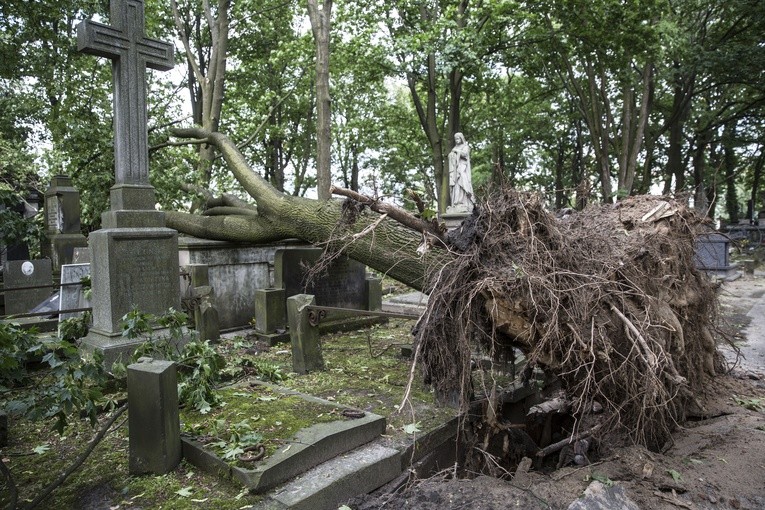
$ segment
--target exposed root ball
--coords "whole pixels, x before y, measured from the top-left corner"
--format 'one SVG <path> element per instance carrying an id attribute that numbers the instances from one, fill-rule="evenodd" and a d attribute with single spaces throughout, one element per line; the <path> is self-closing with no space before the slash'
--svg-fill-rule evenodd
<path id="1" fill-rule="evenodd" d="M 521 349 L 532 366 L 538 366 L 559 377 L 574 406 L 574 416 L 580 421 L 589 417 L 595 401 L 605 407 L 606 430 L 618 429 L 626 433 L 631 441 L 655 449 L 662 446 L 677 423 L 684 419 L 686 409 L 701 394 L 705 380 L 714 375 L 715 347 L 712 332 L 716 319 L 716 298 L 713 284 L 694 267 L 694 239 L 703 220 L 682 204 L 666 197 L 639 196 L 627 198 L 614 205 L 595 206 L 559 219 L 547 210 L 539 195 L 504 189 L 477 208 L 474 214 L 450 239 L 458 255 L 454 262 L 431 274 L 429 307 L 415 330 L 423 374 L 443 398 L 463 400 L 471 393 L 471 353 L 477 345 L 496 358 L 509 356 L 513 346 Z"/>

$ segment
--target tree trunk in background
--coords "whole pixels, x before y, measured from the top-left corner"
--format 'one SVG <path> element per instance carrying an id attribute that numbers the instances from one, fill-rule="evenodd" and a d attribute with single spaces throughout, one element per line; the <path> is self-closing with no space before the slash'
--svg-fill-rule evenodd
<path id="1" fill-rule="evenodd" d="M 205 60 L 205 48 L 203 44 L 200 15 L 196 13 L 193 21 L 189 11 L 184 12 L 182 17 L 176 0 L 171 0 L 171 5 L 178 34 L 184 47 L 189 70 L 189 86 L 195 123 L 202 126 L 206 131 L 219 131 L 224 91 L 225 75 L 229 34 L 229 16 L 230 0 L 218 0 L 217 12 L 213 13 L 208 4 L 204 5 L 204 12 L 211 39 L 209 53 L 209 60 Z M 212 178 L 212 165 L 215 158 L 215 148 L 204 144 L 199 146 L 198 179 L 197 184 L 204 188 L 209 188 Z"/>
<path id="2" fill-rule="evenodd" d="M 723 151 L 723 161 L 724 175 L 726 188 L 725 192 L 726 206 L 728 217 L 731 224 L 736 224 L 739 220 L 739 207 L 736 186 L 736 160 L 735 149 L 733 145 L 735 137 L 735 122 L 728 122 L 725 126 L 722 139 Z"/>
<path id="3" fill-rule="evenodd" d="M 320 200 L 330 199 L 331 173 L 331 108 L 329 88 L 329 68 L 330 48 L 329 44 L 330 36 L 332 0 L 324 0 L 320 6 L 317 0 L 307 0 L 309 17 L 316 47 L 316 67 L 317 149 L 316 163 L 317 171 L 317 193 Z"/>

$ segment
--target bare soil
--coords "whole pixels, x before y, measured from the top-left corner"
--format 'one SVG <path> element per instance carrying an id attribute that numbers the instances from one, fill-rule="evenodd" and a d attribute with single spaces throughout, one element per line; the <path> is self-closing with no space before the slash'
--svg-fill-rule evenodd
<path id="1" fill-rule="evenodd" d="M 726 375 L 717 377 L 706 390 L 703 413 L 687 421 L 672 434 L 670 442 L 658 454 L 641 447 L 616 445 L 617 438 L 600 445 L 600 451 L 587 466 L 565 467 L 548 473 L 521 469 L 500 479 L 486 476 L 458 479 L 445 472 L 428 479 L 415 481 L 395 491 L 386 491 L 349 503 L 354 510 L 378 508 L 405 509 L 557 509 L 765 509 L 765 332 L 762 327 L 765 317 L 760 316 L 760 308 L 765 305 L 765 275 L 759 274 L 723 284 L 720 297 L 722 314 L 727 320 L 726 329 L 746 356 Z M 729 348 L 725 353 L 729 362 L 736 361 L 736 353 Z M 593 495 L 601 493 L 600 501 Z"/>

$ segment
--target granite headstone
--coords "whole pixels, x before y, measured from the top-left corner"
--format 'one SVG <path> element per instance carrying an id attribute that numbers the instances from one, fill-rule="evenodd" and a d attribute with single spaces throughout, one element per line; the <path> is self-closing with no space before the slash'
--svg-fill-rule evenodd
<path id="1" fill-rule="evenodd" d="M 43 259 L 39 260 L 9 260 L 6 264 L 4 271 L 5 305 L 5 311 L 7 315 L 27 313 L 50 296 L 52 289 L 52 268 L 50 259 Z M 46 286 L 41 288 L 28 288 Z"/>

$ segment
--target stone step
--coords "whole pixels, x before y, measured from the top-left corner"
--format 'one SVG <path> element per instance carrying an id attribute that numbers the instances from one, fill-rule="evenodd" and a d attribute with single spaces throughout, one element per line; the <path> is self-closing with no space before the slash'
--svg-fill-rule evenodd
<path id="1" fill-rule="evenodd" d="M 274 491 L 258 510 L 277 510 L 281 509 L 302 510 L 334 510 L 345 501 L 355 496 L 371 492 L 392 480 L 401 473 L 401 454 L 397 450 L 383 445 L 379 440 L 334 458 L 306 472 Z"/>

